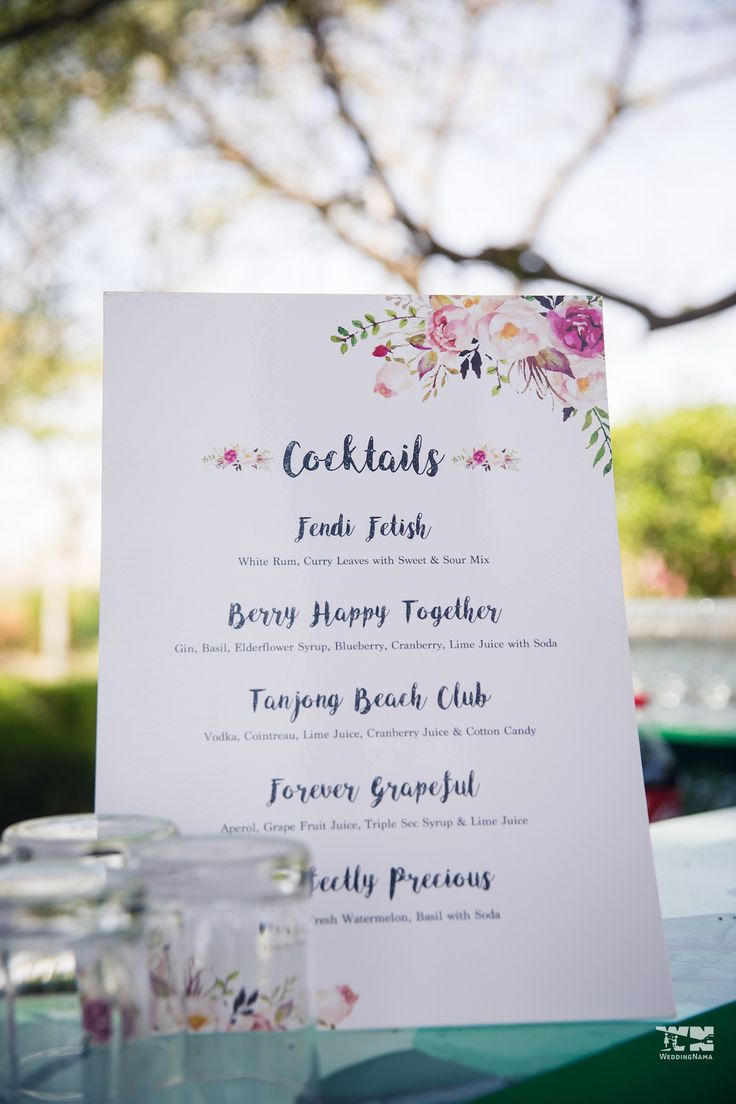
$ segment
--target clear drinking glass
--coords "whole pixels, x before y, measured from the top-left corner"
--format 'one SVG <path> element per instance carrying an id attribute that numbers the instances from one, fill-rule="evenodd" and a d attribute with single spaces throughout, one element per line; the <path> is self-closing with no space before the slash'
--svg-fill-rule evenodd
<path id="1" fill-rule="evenodd" d="M 162 818 L 137 815 L 105 814 L 88 813 L 38 818 L 15 823 L 4 830 L 2 839 L 11 849 L 15 858 L 21 861 L 49 859 L 96 858 L 103 860 L 124 862 L 127 855 L 137 847 L 146 843 L 167 839 L 178 835 L 178 828 L 171 822 Z"/>
<path id="2" fill-rule="evenodd" d="M 181 1081 L 182 1051 L 163 1050 L 148 1030 L 149 983 L 143 935 L 143 885 L 128 872 L 77 862 L 10 863 L 0 869 L 0 1101 L 16 1104 L 35 1102 L 106 1102 L 155 1100 L 156 1089 Z"/>
<path id="3" fill-rule="evenodd" d="M 149 1096 L 154 1086 L 163 1091 L 163 1086 L 176 1082 L 182 1063 L 182 1035 L 184 1021 L 180 994 L 167 990 L 164 982 L 156 977 L 163 957 L 180 972 L 181 918 L 174 909 L 165 910 L 149 904 L 142 918 L 142 942 L 144 958 L 139 965 L 145 985 L 145 1015 L 139 1018 L 134 1037 L 125 1048 L 121 1076 L 127 1099 L 139 1104 L 139 1085 Z M 39 818 L 12 824 L 2 836 L 13 857 L 21 864 L 77 860 L 88 868 L 92 865 L 112 870 L 129 868 L 137 848 L 144 844 L 178 837 L 177 826 L 163 818 L 130 814 L 94 814 L 88 813 Z M 81 951 L 88 957 L 95 952 Z"/>
<path id="4" fill-rule="evenodd" d="M 185 1081 L 194 1089 L 193 1099 L 222 1103 L 252 1101 L 261 1104 L 303 1104 L 317 1099 L 316 1051 L 309 993 L 310 894 L 310 854 L 302 844 L 280 838 L 251 836 L 237 839 L 229 837 L 184 837 L 146 846 L 138 854 L 136 859 L 155 908 L 181 911 L 183 926 L 182 963 L 179 977 L 165 955 L 161 956 L 159 977 L 152 973 L 153 991 L 160 981 L 162 992 L 182 994 L 186 1029 Z"/>

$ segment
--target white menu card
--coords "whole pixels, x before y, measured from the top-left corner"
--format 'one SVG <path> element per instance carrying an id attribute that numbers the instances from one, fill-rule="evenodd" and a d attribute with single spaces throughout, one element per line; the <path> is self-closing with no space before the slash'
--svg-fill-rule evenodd
<path id="1" fill-rule="evenodd" d="M 277 833 L 301 837 L 311 846 L 318 1017 L 325 1025 L 360 1028 L 655 1017 L 673 1012 L 648 833 L 621 588 L 600 302 L 591 297 L 130 294 L 106 296 L 101 653 L 97 783 L 97 809 L 162 814 L 195 833 Z"/>

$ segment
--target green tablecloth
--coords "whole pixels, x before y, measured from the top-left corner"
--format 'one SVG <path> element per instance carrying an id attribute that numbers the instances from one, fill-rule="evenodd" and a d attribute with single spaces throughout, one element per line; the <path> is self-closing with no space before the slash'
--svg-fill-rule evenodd
<path id="1" fill-rule="evenodd" d="M 633 1091 L 637 1100 L 652 1096 L 669 1102 L 734 1100 L 736 1090 L 736 808 L 653 824 L 652 836 L 667 947 L 677 1007 L 676 1023 L 715 1027 L 712 1060 L 662 1060 L 663 1034 L 650 1022 L 503 1026 L 405 1031 L 336 1033 L 319 1038 L 325 1104 L 456 1104 L 487 1101 L 524 1102 L 619 1101 Z"/>

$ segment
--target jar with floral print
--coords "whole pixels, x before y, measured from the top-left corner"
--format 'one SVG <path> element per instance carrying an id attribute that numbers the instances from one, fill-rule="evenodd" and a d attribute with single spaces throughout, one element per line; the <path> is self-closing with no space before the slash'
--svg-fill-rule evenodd
<path id="1" fill-rule="evenodd" d="M 157 1088 L 181 1081 L 181 1055 L 153 1053 L 147 1026 L 148 984 L 143 928 L 143 885 L 127 871 L 112 871 L 96 863 L 11 863 L 0 868 L 0 1100 L 20 1104 L 25 1101 L 116 1102 L 128 1100 L 126 1081 L 153 1102 Z M 134 1077 L 125 1077 L 135 1067 Z"/>
<path id="2" fill-rule="evenodd" d="M 315 1099 L 316 1065 L 312 1015 L 309 1002 L 310 858 L 305 846 L 283 838 L 250 836 L 246 837 L 184 837 L 145 847 L 139 852 L 140 868 L 155 908 L 182 911 L 183 943 L 179 950 L 180 973 L 167 954 L 162 954 L 151 977 L 152 995 L 163 1025 L 167 1019 L 166 1000 L 159 993 L 183 997 L 186 1037 L 186 1080 L 201 1087 L 216 1082 L 234 1082 L 264 1104 L 288 1104 Z"/>

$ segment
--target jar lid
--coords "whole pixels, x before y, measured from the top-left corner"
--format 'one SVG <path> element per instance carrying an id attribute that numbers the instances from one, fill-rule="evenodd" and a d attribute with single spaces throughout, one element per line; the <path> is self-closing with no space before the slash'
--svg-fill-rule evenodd
<path id="1" fill-rule="evenodd" d="M 48 862 L 12 863 L 0 869 L 0 936 L 63 933 L 71 936 L 120 931 L 131 928 L 142 911 L 143 903 L 143 886 L 140 878 L 129 871 L 110 870 L 98 864 L 82 862 Z"/>
<path id="2" fill-rule="evenodd" d="M 11 847 L 18 860 L 71 857 L 86 855 L 104 857 L 125 854 L 131 849 L 146 842 L 166 839 L 178 835 L 178 830 L 173 823 L 163 818 L 138 815 L 89 813 L 37 818 L 16 823 L 7 828 L 2 835 L 3 841 Z"/>
<path id="3" fill-rule="evenodd" d="M 144 878 L 147 894 L 154 900 L 177 898 L 185 900 L 202 900 L 275 901 L 308 896 L 311 888 L 311 857 L 306 845 L 286 837 L 249 835 L 235 838 L 231 836 L 185 836 L 144 846 L 136 853 L 136 869 Z"/>

